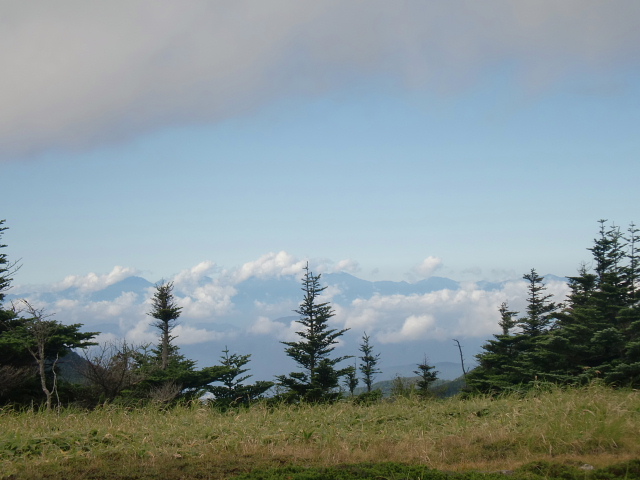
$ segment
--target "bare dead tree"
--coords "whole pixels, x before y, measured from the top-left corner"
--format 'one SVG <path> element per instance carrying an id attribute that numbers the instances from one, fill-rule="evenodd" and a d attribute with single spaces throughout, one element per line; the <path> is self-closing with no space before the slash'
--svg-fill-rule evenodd
<path id="1" fill-rule="evenodd" d="M 154 388 L 149 392 L 149 396 L 152 402 L 158 404 L 168 404 L 177 398 L 180 394 L 183 386 L 173 381 L 168 381 Z"/>
<path id="2" fill-rule="evenodd" d="M 47 384 L 47 377 L 46 373 L 47 361 L 46 348 L 52 336 L 57 329 L 57 322 L 48 319 L 54 315 L 45 313 L 43 308 L 39 309 L 35 307 L 26 300 L 21 300 L 24 310 L 29 316 L 25 323 L 26 329 L 28 336 L 25 340 L 26 348 L 36 362 L 37 368 L 42 390 L 46 397 L 46 409 L 51 411 L 53 394 L 57 394 L 57 376 L 54 374 L 51 389 Z M 55 367 L 58 360 L 58 354 L 51 367 L 55 372 Z"/>
<path id="3" fill-rule="evenodd" d="M 460 342 L 456 339 L 452 339 L 457 345 L 459 352 L 461 361 L 461 365 L 463 374 L 463 376 L 466 380 L 466 375 L 468 371 L 469 370 L 465 369 L 464 360 L 462 349 Z"/>
<path id="4" fill-rule="evenodd" d="M 86 361 L 78 372 L 87 380 L 92 387 L 96 388 L 105 400 L 112 401 L 124 390 L 133 386 L 144 380 L 144 377 L 140 370 L 135 368 L 135 357 L 143 347 L 130 345 L 125 341 L 117 341 L 104 344 L 95 349 L 83 352 Z"/>

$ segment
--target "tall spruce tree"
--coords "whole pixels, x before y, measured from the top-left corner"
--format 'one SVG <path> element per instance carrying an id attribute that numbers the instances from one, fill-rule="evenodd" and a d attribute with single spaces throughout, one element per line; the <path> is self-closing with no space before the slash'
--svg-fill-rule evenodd
<path id="1" fill-rule="evenodd" d="M 6 220 L 0 220 L 0 332 L 2 332 L 2 322 L 8 322 L 11 320 L 16 318 L 16 312 L 12 309 L 3 309 L 3 303 L 7 292 L 11 287 L 12 277 L 20 267 L 17 261 L 9 261 L 7 254 L 2 250 L 8 246 L 2 243 L 2 236 L 8 227 L 4 226 Z"/>
<path id="2" fill-rule="evenodd" d="M 637 306 L 640 300 L 640 296 L 638 291 L 640 287 L 640 228 L 639 230 L 633 222 L 629 225 L 625 239 L 627 245 L 628 251 L 627 255 L 628 261 L 624 271 L 624 280 L 628 295 L 628 304 L 631 306 Z"/>
<path id="3" fill-rule="evenodd" d="M 12 274 L 11 269 L 12 268 L 7 256 L 4 252 L 0 250 L 0 308 L 1 307 L 5 297 L 5 292 L 10 288 L 11 280 L 12 280 L 11 275 Z M 8 227 L 3 226 L 6 220 L 0 220 L 0 242 L 3 235 L 3 232 L 6 231 Z M 0 249 L 2 249 L 8 246 L 1 243 L 0 244 Z"/>
<path id="4" fill-rule="evenodd" d="M 590 272 L 586 265 L 582 265 L 578 271 L 578 275 L 568 278 L 568 285 L 570 290 L 563 309 L 556 313 L 556 327 L 541 344 L 545 349 L 547 359 L 548 369 L 544 376 L 546 380 L 564 384 L 581 384 L 589 382 L 598 370 L 598 366 L 601 362 L 592 342 L 594 334 L 606 327 L 595 305 L 594 296 L 597 286 L 598 275 Z"/>
<path id="5" fill-rule="evenodd" d="M 465 376 L 467 385 L 471 390 L 487 393 L 498 393 L 511 389 L 520 382 L 520 377 L 515 367 L 525 337 L 519 333 L 515 334 L 511 331 L 516 327 L 517 322 L 515 318 L 519 312 L 510 310 L 508 303 L 503 301 L 499 309 L 500 319 L 498 323 L 502 330 L 502 334 L 497 334 L 482 347 L 484 351 L 475 356 L 479 365 Z"/>
<path id="6" fill-rule="evenodd" d="M 495 393 L 516 388 L 526 388 L 549 370 L 549 365 L 544 343 L 552 326 L 554 325 L 559 304 L 550 301 L 552 295 L 545 293 L 546 287 L 541 276 L 537 275 L 537 270 L 533 269 L 522 277 L 528 282 L 526 315 L 514 321 L 517 312 L 510 311 L 507 304 L 503 303 L 499 309 L 502 334 L 496 335 L 483 346 L 483 352 L 476 356 L 480 365 L 467 375 L 467 383 L 470 388 L 484 392 Z M 520 331 L 512 335 L 510 331 L 515 327 L 519 327 Z"/>
<path id="7" fill-rule="evenodd" d="M 553 295 L 546 293 L 546 287 L 543 277 L 537 274 L 536 270 L 533 269 L 522 277 L 528 282 L 526 315 L 518 320 L 517 326 L 521 329 L 518 355 L 514 362 L 514 369 L 517 374 L 518 383 L 528 384 L 541 378 L 549 370 L 550 365 L 545 342 L 556 321 L 558 311 L 562 305 L 551 301 Z"/>
<path id="8" fill-rule="evenodd" d="M 522 276 L 528 283 L 528 294 L 527 301 L 526 316 L 518 320 L 517 324 L 522 330 L 523 334 L 531 337 L 535 337 L 548 331 L 552 325 L 555 317 L 555 313 L 561 306 L 549 300 L 554 296 L 545 292 L 546 288 L 543 277 L 539 276 L 534 268 L 527 274 Z"/>
<path id="9" fill-rule="evenodd" d="M 338 387 L 340 377 L 344 376 L 348 369 L 337 369 L 337 364 L 349 356 L 331 358 L 330 355 L 339 339 L 348 329 L 337 330 L 329 328 L 329 320 L 335 315 L 329 302 L 320 302 L 320 296 L 326 288 L 320 286 L 320 275 L 313 275 L 307 263 L 302 281 L 303 300 L 296 312 L 300 317 L 297 322 L 304 328 L 296 333 L 302 339 L 296 342 L 281 342 L 288 347 L 284 350 L 303 370 L 276 377 L 280 385 L 288 390 L 287 395 L 297 400 L 315 401 L 326 401 L 336 399 L 340 394 L 334 390 Z"/>
<path id="10" fill-rule="evenodd" d="M 182 309 L 176 304 L 173 293 L 173 282 L 161 282 L 156 288 L 152 301 L 152 310 L 147 314 L 158 320 L 152 324 L 160 331 L 160 341 L 158 346 L 158 350 L 160 358 L 160 368 L 164 370 L 168 368 L 170 355 L 175 349 L 171 342 L 175 338 L 170 334 L 176 325 Z"/>
<path id="11" fill-rule="evenodd" d="M 612 355 L 603 364 L 601 369 L 607 382 L 621 386 L 640 387 L 640 306 L 638 290 L 638 285 L 640 262 L 638 250 L 638 245 L 640 241 L 639 231 L 632 222 L 627 231 L 627 237 L 622 237 L 625 249 L 622 254 L 623 262 L 619 265 L 614 265 L 610 277 L 604 289 L 612 302 L 619 300 L 618 308 L 614 311 L 607 310 L 608 318 L 615 314 L 612 326 L 604 330 L 598 339 L 605 338 L 603 347 Z M 611 257 L 618 258 L 614 253 Z M 619 281 L 619 288 L 615 287 Z"/>
<path id="12" fill-rule="evenodd" d="M 373 351 L 373 347 L 370 343 L 370 338 L 365 331 L 362 338 L 362 342 L 359 347 L 359 351 L 363 354 L 360 358 L 361 362 L 359 369 L 363 376 L 362 378 L 368 392 L 371 392 L 373 383 L 375 379 L 375 375 L 382 372 L 377 366 L 380 357 L 380 353 L 374 354 Z"/>

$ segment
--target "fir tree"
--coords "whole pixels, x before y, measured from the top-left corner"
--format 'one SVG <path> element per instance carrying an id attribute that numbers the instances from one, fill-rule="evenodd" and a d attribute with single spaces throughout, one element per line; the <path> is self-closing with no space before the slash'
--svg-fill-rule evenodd
<path id="1" fill-rule="evenodd" d="M 422 363 L 417 365 L 417 370 L 413 372 L 420 377 L 419 378 L 415 385 L 416 389 L 416 393 L 424 397 L 431 396 L 431 392 L 429 390 L 430 386 L 437 380 L 437 375 L 439 372 L 435 371 L 435 367 L 429 364 L 427 356 L 425 355 Z"/>
<path id="2" fill-rule="evenodd" d="M 250 370 L 243 367 L 248 364 L 251 354 L 242 355 L 234 354 L 230 354 L 229 350 L 226 346 L 221 359 L 221 365 L 227 370 L 220 374 L 218 381 L 223 384 L 220 386 L 212 386 L 208 389 L 216 398 L 215 403 L 221 406 L 225 406 L 242 403 L 247 404 L 263 395 L 267 390 L 273 386 L 273 382 L 259 381 L 254 384 L 244 384 L 252 375 L 243 375 Z"/>
<path id="3" fill-rule="evenodd" d="M 12 272 L 12 266 L 7 257 L 7 255 L 0 250 L 0 307 L 1 307 L 5 297 L 5 292 L 9 289 L 12 280 L 11 276 Z M 0 220 L 0 242 L 3 235 L 3 232 L 7 230 L 7 227 L 4 227 L 5 220 Z M 6 248 L 8 246 L 0 243 L 0 249 Z"/>
<path id="4" fill-rule="evenodd" d="M 529 283 L 528 288 L 527 307 L 526 311 L 527 315 L 519 320 L 517 324 L 522 330 L 522 334 L 533 337 L 543 334 L 552 326 L 555 313 L 561 306 L 548 300 L 553 297 L 551 294 L 545 294 L 546 287 L 543 281 L 543 278 L 538 275 L 535 269 L 533 269 L 522 277 Z"/>
<path id="5" fill-rule="evenodd" d="M 497 334 L 482 347 L 484 351 L 475 356 L 479 365 L 466 375 L 466 383 L 470 389 L 486 393 L 496 393 L 511 389 L 520 382 L 520 377 L 515 367 L 525 337 L 520 334 L 513 334 L 512 330 L 517 324 L 515 317 L 519 312 L 509 310 L 508 302 L 503 302 L 499 308 L 500 318 L 498 324 L 502 330 L 502 334 Z"/>
<path id="6" fill-rule="evenodd" d="M 343 360 L 350 357 L 345 356 L 333 358 L 329 357 L 339 339 L 348 329 L 337 330 L 329 328 L 328 322 L 335 315 L 329 303 L 320 301 L 320 296 L 326 287 L 320 287 L 320 275 L 314 275 L 309 269 L 307 264 L 302 282 L 302 289 L 304 297 L 299 309 L 295 310 L 300 316 L 297 322 L 304 328 L 296 333 L 302 339 L 296 342 L 281 342 L 287 346 L 285 351 L 303 370 L 298 372 L 293 372 L 288 376 L 283 375 L 277 377 L 279 384 L 287 389 L 290 395 L 297 399 L 302 399 L 310 401 L 322 401 L 335 399 L 338 395 L 335 391 L 339 382 L 339 378 L 346 373 L 346 369 L 337 369 L 336 365 Z"/>
<path id="7" fill-rule="evenodd" d="M 174 338 L 171 334 L 177 323 L 182 307 L 178 307 L 173 296 L 173 283 L 169 282 L 161 282 L 156 288 L 152 301 L 152 310 L 147 314 L 158 320 L 153 324 L 160 332 L 160 341 L 158 347 L 158 351 L 161 361 L 160 368 L 164 370 L 168 368 L 170 355 L 177 350 L 171 343 Z"/>
<path id="8" fill-rule="evenodd" d="M 367 392 L 371 392 L 373 383 L 375 379 L 375 375 L 382 372 L 377 367 L 377 365 L 381 354 L 373 354 L 373 346 L 369 343 L 370 338 L 365 332 L 362 338 L 362 342 L 358 350 L 364 355 L 358 358 L 361 360 L 360 371 L 363 376 L 363 381 L 366 387 Z"/>
<path id="9" fill-rule="evenodd" d="M 502 336 L 508 336 L 510 332 L 517 325 L 517 321 L 513 318 L 520 312 L 514 311 L 510 311 L 509 307 L 507 302 L 503 302 L 499 308 L 500 318 L 499 325 L 502 329 Z"/>

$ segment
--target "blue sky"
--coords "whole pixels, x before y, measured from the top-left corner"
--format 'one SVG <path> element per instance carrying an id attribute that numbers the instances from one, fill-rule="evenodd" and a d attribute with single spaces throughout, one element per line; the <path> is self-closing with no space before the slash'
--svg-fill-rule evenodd
<path id="1" fill-rule="evenodd" d="M 23 263 L 14 284 L 55 283 L 70 275 L 107 274 L 118 264 L 156 282 L 208 260 L 221 269 L 237 268 L 270 252 L 284 252 L 318 266 L 331 265 L 367 279 L 419 280 L 429 273 L 464 280 L 517 278 L 534 266 L 542 273 L 570 275 L 587 256 L 601 217 L 624 226 L 639 219 L 640 34 L 636 27 L 640 6 L 636 1 L 549 1 L 425 2 L 293 1 L 245 2 L 162 3 L 140 1 L 78 6 L 75 2 L 23 2 L 2 6 L 6 15 L 0 60 L 6 69 L 0 96 L 0 163 L 3 197 L 1 217 L 7 219 L 7 253 Z M 418 268 L 429 257 L 432 268 Z"/>

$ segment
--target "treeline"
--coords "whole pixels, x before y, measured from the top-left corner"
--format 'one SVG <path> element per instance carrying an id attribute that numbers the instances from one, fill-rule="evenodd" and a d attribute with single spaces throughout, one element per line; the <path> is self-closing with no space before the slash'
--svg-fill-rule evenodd
<path id="1" fill-rule="evenodd" d="M 593 258 L 589 265 L 583 264 L 575 276 L 567 278 L 570 291 L 564 303 L 555 303 L 547 292 L 543 280 L 534 269 L 523 277 L 528 283 L 527 310 L 521 317 L 504 302 L 499 309 L 502 332 L 484 345 L 483 352 L 476 356 L 480 365 L 466 376 L 469 390 L 492 393 L 527 388 L 544 381 L 565 385 L 583 385 L 598 379 L 612 386 L 625 387 L 640 387 L 640 259 L 639 254 L 640 232 L 633 223 L 623 232 L 618 226 L 608 225 L 606 220 L 600 220 L 599 234 L 589 250 Z"/>
<path id="2" fill-rule="evenodd" d="M 274 381 L 259 381 L 249 384 L 248 366 L 251 355 L 232 353 L 226 346 L 216 365 L 197 369 L 196 363 L 181 354 L 172 334 L 182 310 L 175 300 L 171 281 L 156 285 L 149 314 L 158 333 L 158 343 L 154 345 L 132 345 L 122 341 L 99 345 L 94 341 L 99 332 L 80 332 L 81 324 L 65 325 L 54 319 L 52 315 L 24 300 L 4 306 L 5 294 L 19 265 L 10 262 L 5 253 L 0 253 L 0 403 L 26 404 L 43 403 L 46 408 L 71 403 L 90 406 L 106 402 L 114 402 L 139 405 L 150 402 L 163 404 L 200 398 L 209 393 L 212 403 L 220 407 L 245 405 L 264 397 L 268 390 L 270 398 L 288 402 L 328 402 L 346 395 L 353 396 L 362 378 L 366 392 L 356 396 L 361 402 L 381 398 L 382 393 L 372 389 L 380 356 L 375 351 L 366 332 L 362 337 L 360 362 L 346 367 L 339 365 L 354 356 L 333 356 L 333 351 L 339 339 L 348 329 L 329 329 L 329 320 L 335 315 L 330 304 L 319 299 L 324 289 L 320 283 L 320 275 L 314 275 L 307 265 L 302 282 L 303 299 L 297 311 L 299 318 L 298 341 L 284 342 L 286 354 L 296 362 L 300 370 L 277 376 Z M 412 391 L 420 395 L 430 395 L 429 387 L 438 377 L 426 358 L 417 367 L 420 380 Z M 3 219 L 0 223 L 0 239 L 5 228 Z M 75 353 L 79 348 L 83 355 Z"/>
<path id="3" fill-rule="evenodd" d="M 331 329 L 329 322 L 334 315 L 331 304 L 322 301 L 321 279 L 306 267 L 302 282 L 303 297 L 298 310 L 300 328 L 297 341 L 284 342 L 284 352 L 296 362 L 298 370 L 269 381 L 247 382 L 251 354 L 235 354 L 225 347 L 216 365 L 201 368 L 180 353 L 172 333 L 180 317 L 181 308 L 175 301 L 172 282 L 156 284 L 149 314 L 158 333 L 157 345 L 132 345 L 122 341 L 99 345 L 94 341 L 99 332 L 81 332 L 81 324 L 65 325 L 54 319 L 51 314 L 24 300 L 4 305 L 5 294 L 19 265 L 0 252 L 0 404 L 43 404 L 47 409 L 70 403 L 89 406 L 110 402 L 140 405 L 150 402 L 164 404 L 210 396 L 212 403 L 220 407 L 246 405 L 265 396 L 287 402 L 328 402 L 348 395 L 362 402 L 380 399 L 383 393 L 372 388 L 380 359 L 365 332 L 356 356 L 334 356 L 333 349 L 347 329 Z M 467 392 L 495 393 L 527 389 L 542 382 L 566 385 L 583 385 L 598 379 L 614 386 L 640 387 L 640 335 L 639 294 L 640 285 L 639 230 L 632 223 L 625 232 L 602 219 L 598 236 L 589 250 L 593 257 L 592 264 L 582 265 L 577 275 L 568 279 L 570 293 L 563 303 L 558 303 L 547 293 L 543 279 L 534 269 L 524 275 L 528 288 L 526 311 L 521 315 L 504 302 L 499 308 L 501 333 L 486 343 L 477 358 L 479 366 L 464 375 Z M 419 380 L 410 386 L 396 385 L 404 394 L 432 396 L 437 374 L 426 355 L 415 371 Z M 354 394 L 361 380 L 365 388 L 364 393 Z M 0 240 L 6 228 L 0 220 Z"/>

